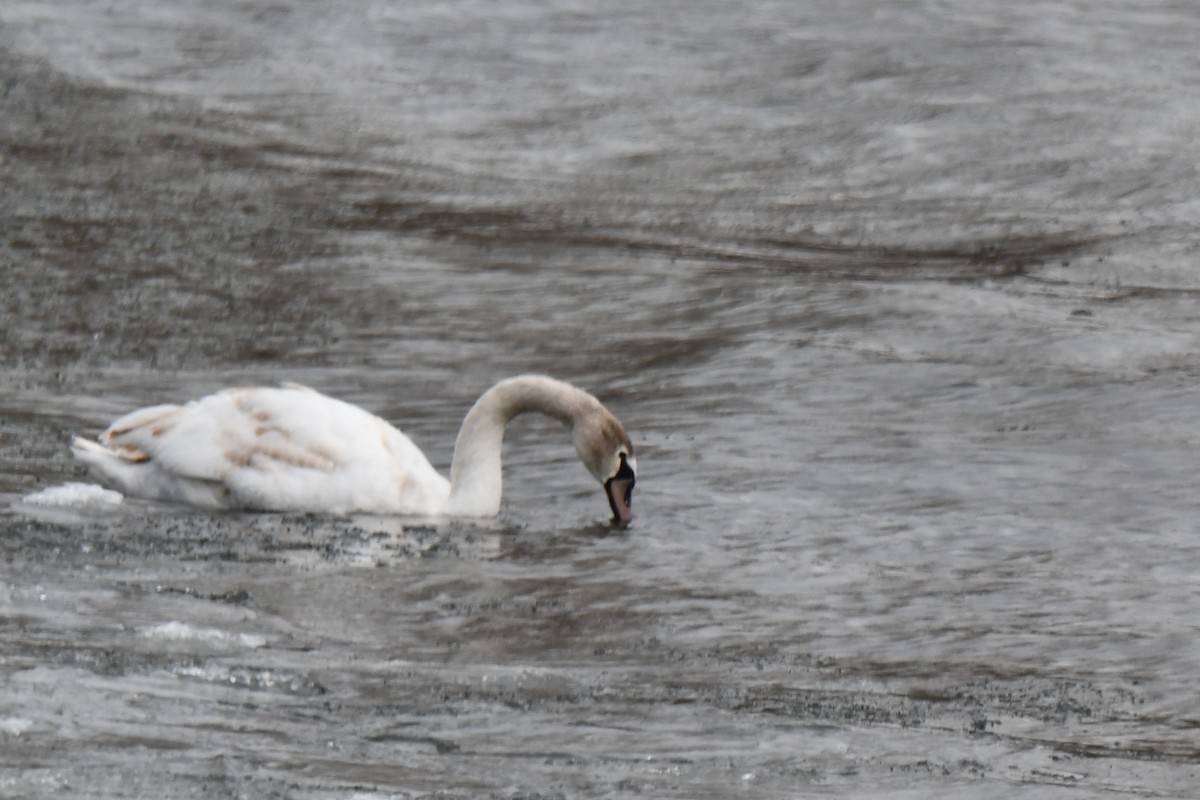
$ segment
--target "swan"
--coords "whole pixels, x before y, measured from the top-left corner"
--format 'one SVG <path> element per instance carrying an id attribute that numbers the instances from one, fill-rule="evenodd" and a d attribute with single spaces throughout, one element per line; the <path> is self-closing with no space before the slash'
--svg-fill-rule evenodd
<path id="1" fill-rule="evenodd" d="M 114 421 L 95 442 L 76 436 L 71 451 L 101 479 L 134 496 L 214 509 L 480 517 L 498 515 L 502 489 L 501 445 L 507 423 L 517 415 L 539 411 L 570 426 L 578 457 L 604 488 L 616 524 L 629 525 L 636 467 L 632 443 L 622 424 L 594 396 L 567 383 L 546 376 L 524 375 L 502 380 L 486 391 L 466 414 L 456 440 L 449 480 L 438 473 L 418 447 L 395 427 L 363 409 L 301 385 L 226 389 L 182 405 L 159 405 L 136 410 Z"/>

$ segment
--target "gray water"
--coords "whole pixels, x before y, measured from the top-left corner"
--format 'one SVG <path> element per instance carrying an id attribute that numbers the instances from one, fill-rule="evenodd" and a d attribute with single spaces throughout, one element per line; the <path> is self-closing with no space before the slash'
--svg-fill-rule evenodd
<path id="1" fill-rule="evenodd" d="M 9 1 L 0 7 L 0 549 L 0 797 L 544 798 L 549 797 L 1190 797 L 1200 792 L 1197 499 L 1200 167 L 1200 16 L 1185 2 L 617 2 L 277 3 Z M 550 373 L 595 391 L 631 430 L 640 468 L 632 529 L 609 528 L 605 502 L 556 425 L 521 418 L 507 437 L 505 507 L 495 523 L 193 512 L 129 501 L 114 510 L 46 509 L 21 502 L 31 492 L 87 477 L 68 457 L 67 443 L 137 406 L 189 398 L 227 385 L 299 380 L 395 421 L 444 469 L 462 413 L 493 380 L 529 370 Z"/>

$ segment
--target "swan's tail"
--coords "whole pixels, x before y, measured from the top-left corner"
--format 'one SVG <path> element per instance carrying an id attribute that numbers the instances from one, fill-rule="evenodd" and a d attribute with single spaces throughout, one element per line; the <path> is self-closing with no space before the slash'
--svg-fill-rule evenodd
<path id="1" fill-rule="evenodd" d="M 163 469 L 161 464 L 142 451 L 130 446 L 107 447 L 98 442 L 76 437 L 71 446 L 73 456 L 85 463 L 99 479 L 115 486 L 127 495 L 148 499 L 184 503 L 203 508 L 223 509 L 231 507 L 230 493 L 221 482 L 177 474 Z"/>
<path id="2" fill-rule="evenodd" d="M 144 463 L 147 459 L 143 456 L 140 461 L 124 457 L 118 452 L 110 449 L 97 442 L 78 437 L 72 440 L 71 449 L 74 457 L 85 463 L 96 476 L 109 481 L 127 491 L 131 483 L 137 483 L 139 474 L 145 471 Z"/>

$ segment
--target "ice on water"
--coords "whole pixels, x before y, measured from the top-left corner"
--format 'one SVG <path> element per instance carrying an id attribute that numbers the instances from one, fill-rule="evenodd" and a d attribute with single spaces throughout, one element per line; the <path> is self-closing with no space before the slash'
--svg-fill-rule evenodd
<path id="1" fill-rule="evenodd" d="M 23 496 L 20 500 L 21 504 L 34 508 L 71 510 L 79 512 L 101 512 L 115 509 L 123 503 L 124 498 L 121 493 L 91 483 L 70 482 L 41 490 Z"/>

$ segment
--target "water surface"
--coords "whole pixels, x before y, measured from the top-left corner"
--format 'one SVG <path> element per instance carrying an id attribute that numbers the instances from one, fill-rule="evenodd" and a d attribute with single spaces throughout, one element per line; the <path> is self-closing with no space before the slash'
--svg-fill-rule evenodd
<path id="1" fill-rule="evenodd" d="M 1099 3 L 550 3 L 322 4 L 8 2 L 0 12 L 1 166 L 0 433 L 0 793 L 16 796 L 557 797 L 956 797 L 1191 796 L 1198 782 L 1195 496 L 1199 317 L 1195 311 L 1199 22 L 1184 5 Z M 637 523 L 627 532 L 607 526 L 607 507 L 556 424 L 522 419 L 509 431 L 503 513 L 491 523 L 200 513 L 141 504 L 64 515 L 20 505 L 21 496 L 84 475 L 68 458 L 67 442 L 136 406 L 185 399 L 229 384 L 300 380 L 394 420 L 444 469 L 462 413 L 493 380 L 524 371 L 548 372 L 594 390 L 628 426 L 638 447 Z"/>

